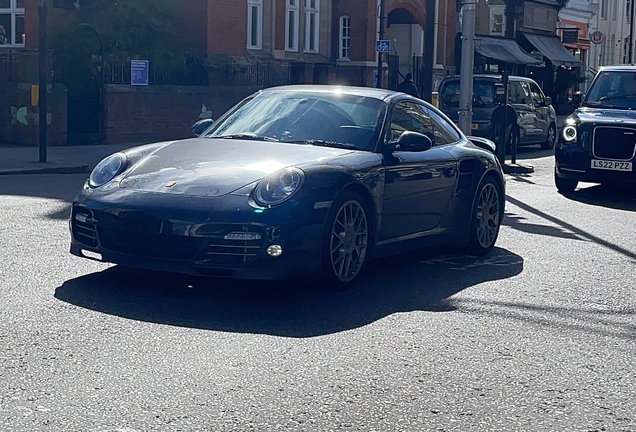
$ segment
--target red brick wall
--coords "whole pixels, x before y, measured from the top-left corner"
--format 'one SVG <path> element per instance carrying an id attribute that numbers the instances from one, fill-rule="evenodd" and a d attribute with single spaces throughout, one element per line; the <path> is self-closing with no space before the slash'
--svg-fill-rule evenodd
<path id="1" fill-rule="evenodd" d="M 213 118 L 217 118 L 242 99 L 257 90 L 257 88 L 245 87 L 230 87 L 214 86 L 206 87 L 162 86 L 138 87 L 127 85 L 106 85 L 104 89 L 105 111 L 105 140 L 106 144 L 119 143 L 135 143 L 187 138 L 192 136 L 190 128 L 199 118 L 203 104 L 211 111 Z"/>
<path id="2" fill-rule="evenodd" d="M 341 16 L 348 15 L 351 19 L 351 38 L 350 61 L 375 61 L 376 22 L 374 2 L 367 0 L 349 0 L 338 2 L 336 16 L 337 25 L 333 27 L 335 32 L 334 38 L 339 39 L 339 21 Z"/>
<path id="3" fill-rule="evenodd" d="M 33 146 L 39 145 L 39 108 L 31 106 L 31 90 L 29 84 L 0 83 L 0 129 L 0 143 Z M 67 145 L 67 125 L 66 121 L 67 107 L 66 89 L 60 85 L 54 85 L 47 96 L 48 111 L 51 117 L 51 121 L 47 126 L 47 145 Z M 26 108 L 26 125 L 14 119 L 12 111 Z"/>
<path id="4" fill-rule="evenodd" d="M 275 50 L 285 50 L 286 32 L 286 0 L 276 0 L 276 14 L 275 33 Z"/>
<path id="5" fill-rule="evenodd" d="M 177 0 L 176 4 L 181 15 L 181 21 L 178 27 L 178 33 L 182 39 L 186 49 L 194 51 L 198 53 L 206 53 L 208 40 L 208 0 Z"/>
<path id="6" fill-rule="evenodd" d="M 208 0 L 208 37 L 207 50 L 209 54 L 218 54 L 234 56 L 242 56 L 247 54 L 247 2 L 243 0 Z"/>

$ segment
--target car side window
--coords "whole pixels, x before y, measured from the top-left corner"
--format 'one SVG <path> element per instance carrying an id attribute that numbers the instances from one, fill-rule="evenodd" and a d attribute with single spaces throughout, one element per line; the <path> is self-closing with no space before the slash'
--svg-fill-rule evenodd
<path id="1" fill-rule="evenodd" d="M 509 97 L 510 103 L 515 104 L 528 104 L 530 101 L 530 95 L 529 91 L 526 85 L 524 88 L 524 83 L 517 81 L 509 81 Z"/>
<path id="2" fill-rule="evenodd" d="M 438 146 L 450 144 L 458 142 L 461 138 L 460 134 L 456 130 L 452 125 L 434 110 L 423 107 L 423 109 L 427 111 L 430 116 L 432 126 L 435 138 L 434 145 Z"/>
<path id="3" fill-rule="evenodd" d="M 433 139 L 434 135 L 429 114 L 417 103 L 406 101 L 396 103 L 391 116 L 390 131 L 389 141 L 397 141 L 403 133 L 407 131 L 416 132 L 426 135 Z"/>
<path id="4" fill-rule="evenodd" d="M 536 83 L 529 83 L 531 92 L 532 99 L 535 105 L 538 106 L 543 106 L 545 99 L 544 95 Z"/>

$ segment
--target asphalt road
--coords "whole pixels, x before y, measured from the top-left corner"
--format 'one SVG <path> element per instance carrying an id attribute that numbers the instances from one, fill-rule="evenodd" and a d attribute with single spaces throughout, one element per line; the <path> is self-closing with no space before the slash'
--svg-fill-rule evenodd
<path id="1" fill-rule="evenodd" d="M 589 187 L 569 198 L 557 194 L 552 182 L 552 159 L 548 153 L 523 151 L 520 157 L 537 168 L 533 175 L 509 177 L 506 218 L 497 248 L 491 257 L 476 259 L 440 252 L 383 260 L 367 271 L 360 286 L 346 293 L 326 294 L 297 283 L 249 283 L 201 280 L 178 276 L 132 275 L 114 267 L 73 257 L 68 252 L 68 205 L 83 180 L 82 176 L 6 176 L 0 184 L 0 431 L 196 431 L 256 430 L 315 431 L 636 431 L 636 236 L 636 192 Z"/>

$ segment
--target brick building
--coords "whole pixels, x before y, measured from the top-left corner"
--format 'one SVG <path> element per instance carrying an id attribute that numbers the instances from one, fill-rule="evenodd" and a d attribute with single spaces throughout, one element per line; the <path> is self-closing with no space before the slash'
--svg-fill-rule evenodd
<path id="1" fill-rule="evenodd" d="M 378 61 L 374 46 L 378 37 L 380 0 L 174 0 L 180 18 L 177 30 L 179 47 L 206 60 L 208 67 L 205 82 L 178 83 L 159 79 L 153 73 L 152 58 L 150 86 L 130 86 L 130 71 L 122 61 L 118 74 L 111 73 L 115 67 L 96 52 L 93 57 L 105 81 L 87 97 L 85 90 L 79 98 L 73 80 L 66 82 L 54 79 L 50 101 L 60 101 L 51 106 L 50 138 L 56 143 L 140 141 L 188 136 L 190 124 L 204 111 L 216 116 L 256 89 L 273 85 L 305 83 L 320 84 L 335 83 L 368 86 L 374 85 Z M 453 63 L 457 15 L 454 0 L 385 0 L 385 38 L 392 41 L 391 52 L 385 58 L 382 80 L 383 87 L 394 88 L 402 76 L 412 72 L 425 100 L 430 98 L 435 82 L 454 69 Z M 0 102 L 0 141 L 35 144 L 37 135 L 37 106 L 31 104 L 32 85 L 38 84 L 38 0 L 0 0 L 12 7 L 0 11 L 11 36 L 11 44 L 0 45 L 0 87 L 13 96 Z M 72 22 L 75 12 L 93 0 L 46 0 L 48 34 Z M 58 77 L 56 66 L 51 62 L 52 76 Z M 95 38 L 96 30 L 91 34 L 87 29 L 86 38 Z M 76 61 L 71 68 L 82 67 Z"/>

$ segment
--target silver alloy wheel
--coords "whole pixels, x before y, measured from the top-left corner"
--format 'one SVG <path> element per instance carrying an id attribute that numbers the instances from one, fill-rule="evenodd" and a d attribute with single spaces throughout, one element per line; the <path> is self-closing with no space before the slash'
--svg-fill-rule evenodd
<path id="1" fill-rule="evenodd" d="M 551 125 L 549 128 L 548 135 L 548 144 L 550 148 L 554 147 L 556 136 L 556 132 L 555 128 Z"/>
<path id="2" fill-rule="evenodd" d="M 478 199 L 476 216 L 477 220 L 477 239 L 481 247 L 487 249 L 495 242 L 500 222 L 500 211 L 499 192 L 495 185 L 491 183 L 486 183 L 482 189 Z"/>
<path id="3" fill-rule="evenodd" d="M 343 204 L 335 218 L 330 237 L 330 245 L 331 265 L 335 276 L 342 282 L 349 282 L 355 278 L 361 269 L 365 259 L 368 243 L 368 226 L 365 210 L 359 202 L 351 199 Z"/>

